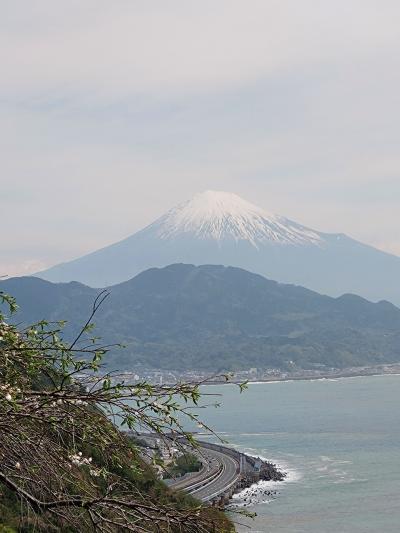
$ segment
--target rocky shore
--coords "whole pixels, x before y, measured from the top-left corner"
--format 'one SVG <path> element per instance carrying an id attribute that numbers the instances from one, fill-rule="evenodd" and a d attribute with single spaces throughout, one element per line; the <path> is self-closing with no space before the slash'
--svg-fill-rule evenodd
<path id="1" fill-rule="evenodd" d="M 264 481 L 282 481 L 286 478 L 287 474 L 288 473 L 280 471 L 278 468 L 275 464 L 269 462 L 265 462 L 264 461 L 262 470 L 260 474 L 260 479 Z"/>
<path id="2" fill-rule="evenodd" d="M 280 482 L 285 480 L 287 474 L 278 468 L 276 464 L 264 460 L 258 457 L 253 457 L 245 454 L 246 461 L 245 459 L 244 468 L 241 474 L 241 478 L 235 487 L 234 494 L 242 492 L 245 489 L 251 489 L 256 484 L 263 482 Z M 273 489 L 266 489 L 266 495 L 276 495 L 277 491 Z"/>

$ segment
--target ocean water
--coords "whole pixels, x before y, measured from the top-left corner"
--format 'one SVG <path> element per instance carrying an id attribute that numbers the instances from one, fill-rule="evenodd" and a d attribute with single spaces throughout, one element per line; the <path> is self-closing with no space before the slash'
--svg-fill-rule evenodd
<path id="1" fill-rule="evenodd" d="M 208 398 L 209 403 L 215 400 L 222 404 L 219 409 L 209 408 L 200 413 L 203 420 L 217 430 L 220 435 L 232 445 L 243 451 L 264 457 L 276 463 L 289 474 L 287 480 L 281 483 L 264 483 L 234 498 L 235 505 L 257 513 L 255 521 L 236 517 L 238 531 L 285 533 L 356 533 L 373 532 L 400 533 L 400 376 L 377 376 L 326 380 L 282 382 L 253 384 L 241 395 L 234 385 L 204 387 L 203 391 L 221 396 Z M 271 488 L 278 491 L 273 497 L 266 492 Z"/>

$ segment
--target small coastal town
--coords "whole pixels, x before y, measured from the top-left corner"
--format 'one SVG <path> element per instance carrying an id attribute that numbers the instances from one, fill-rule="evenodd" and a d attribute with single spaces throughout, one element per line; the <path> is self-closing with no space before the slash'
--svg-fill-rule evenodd
<path id="1" fill-rule="evenodd" d="M 180 381 L 189 382 L 225 383 L 264 382 L 291 380 L 334 379 L 348 377 L 400 374 L 400 363 L 388 364 L 344 368 L 346 369 L 331 368 L 320 365 L 320 367 L 313 369 L 294 369 L 291 371 L 286 371 L 276 368 L 250 368 L 247 370 L 240 370 L 233 373 L 214 373 L 198 370 L 191 370 L 181 371 L 177 370 L 147 369 L 142 368 L 135 371 L 126 371 L 118 375 L 118 379 L 122 378 L 126 383 L 137 383 L 142 381 L 146 381 L 153 384 L 164 385 L 176 383 Z"/>

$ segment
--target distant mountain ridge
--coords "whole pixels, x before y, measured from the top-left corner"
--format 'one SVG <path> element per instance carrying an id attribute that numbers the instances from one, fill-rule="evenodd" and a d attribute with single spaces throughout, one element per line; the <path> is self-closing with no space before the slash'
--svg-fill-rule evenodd
<path id="1" fill-rule="evenodd" d="M 36 275 L 45 279 L 56 282 L 79 281 L 93 287 L 109 286 L 130 279 L 139 273 L 152 267 L 162 267 L 174 263 L 213 264 L 239 267 L 280 282 L 301 285 L 325 294 L 336 296 L 350 292 L 356 293 L 374 301 L 386 299 L 400 306 L 400 258 L 378 250 L 358 242 L 342 234 L 329 234 L 315 231 L 283 217 L 269 213 L 233 194 L 219 191 L 207 191 L 172 209 L 144 229 L 119 242 L 69 262 L 57 265 Z"/>
<path id="2" fill-rule="evenodd" d="M 320 365 L 339 368 L 400 361 L 400 309 L 385 301 L 374 304 L 354 295 L 349 294 L 336 298 L 321 295 L 299 286 L 284 285 L 237 268 L 209 265 L 197 266 L 182 264 L 175 264 L 161 269 L 151 268 L 128 281 L 109 288 L 110 297 L 95 319 L 99 332 L 106 343 L 125 342 L 128 349 L 111 354 L 110 365 L 114 368 L 131 369 L 138 364 L 148 367 L 176 369 L 196 368 L 216 371 L 255 367 L 268 367 L 285 368 L 293 364 L 301 368 L 312 368 Z M 98 291 L 79 283 L 53 284 L 34 277 L 12 279 L 0 282 L 0 289 L 15 295 L 22 309 L 13 320 L 28 323 L 45 318 L 52 320 L 67 319 L 70 336 L 83 323 Z"/>

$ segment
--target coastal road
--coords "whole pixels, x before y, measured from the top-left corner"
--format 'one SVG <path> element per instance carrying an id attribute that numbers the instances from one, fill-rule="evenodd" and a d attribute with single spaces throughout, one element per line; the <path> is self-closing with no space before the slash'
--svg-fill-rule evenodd
<path id="1" fill-rule="evenodd" d="M 222 452 L 206 448 L 200 448 L 199 451 L 204 461 L 204 467 L 197 475 L 191 476 L 183 480 L 178 480 L 170 485 L 172 488 L 182 490 L 191 494 L 199 500 L 206 502 L 211 500 L 226 492 L 237 482 L 239 475 L 239 463 L 231 456 Z"/>

